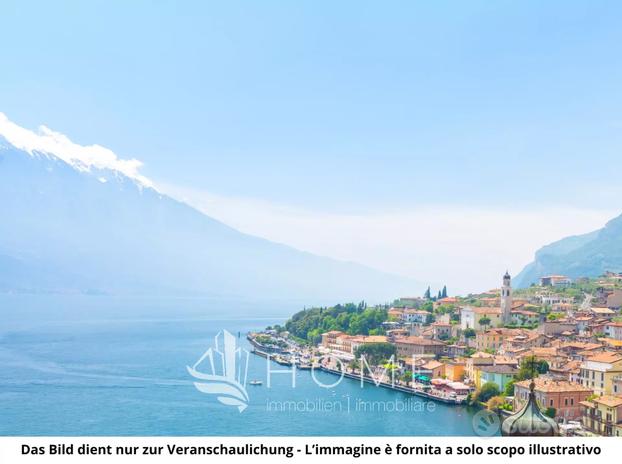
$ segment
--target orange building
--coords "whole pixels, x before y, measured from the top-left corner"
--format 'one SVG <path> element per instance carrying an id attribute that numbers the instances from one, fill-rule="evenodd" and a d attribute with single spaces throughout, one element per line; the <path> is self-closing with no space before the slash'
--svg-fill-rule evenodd
<path id="1" fill-rule="evenodd" d="M 463 360 L 457 360 L 455 361 L 450 361 L 446 362 L 445 367 L 445 375 L 447 379 L 455 382 L 459 382 L 463 381 L 465 377 L 466 367 L 466 362 Z"/>
<path id="2" fill-rule="evenodd" d="M 581 403 L 586 400 L 593 392 L 592 390 L 579 384 L 565 380 L 555 380 L 543 377 L 534 378 L 536 399 L 542 408 L 555 408 L 555 418 L 559 421 L 580 420 L 582 416 L 582 410 Z M 530 389 L 531 380 L 520 381 L 515 383 L 514 410 L 518 410 L 528 401 Z"/>

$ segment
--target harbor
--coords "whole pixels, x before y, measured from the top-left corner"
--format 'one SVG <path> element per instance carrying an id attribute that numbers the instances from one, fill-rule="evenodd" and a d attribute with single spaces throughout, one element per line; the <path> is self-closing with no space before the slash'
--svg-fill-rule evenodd
<path id="1" fill-rule="evenodd" d="M 450 382 L 443 379 L 431 379 L 419 374 L 412 374 L 413 381 L 407 382 L 397 379 L 392 375 L 387 376 L 387 372 L 376 367 L 376 371 L 368 374 L 361 370 L 343 368 L 344 364 L 340 359 L 338 354 L 333 355 L 312 350 L 301 346 L 291 341 L 283 342 L 279 345 L 273 342 L 267 343 L 266 334 L 248 333 L 246 337 L 253 347 L 251 351 L 254 355 L 268 359 L 280 365 L 302 370 L 310 370 L 317 369 L 340 378 L 344 378 L 375 386 L 381 388 L 388 389 L 451 405 L 459 405 L 466 404 L 471 389 L 460 382 Z M 425 381 L 418 381 L 414 379 L 425 379 Z M 287 343 L 287 349 L 282 346 Z"/>

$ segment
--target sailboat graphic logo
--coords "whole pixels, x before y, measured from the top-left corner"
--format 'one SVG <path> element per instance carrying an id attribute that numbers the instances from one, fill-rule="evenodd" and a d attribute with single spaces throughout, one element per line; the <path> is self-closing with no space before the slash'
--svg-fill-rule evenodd
<path id="1" fill-rule="evenodd" d="M 187 366 L 188 373 L 197 380 L 193 383 L 200 392 L 216 396 L 217 400 L 224 405 L 236 406 L 240 412 L 245 410 L 249 402 L 249 397 L 245 387 L 247 379 L 248 370 L 249 352 L 236 346 L 236 338 L 229 332 L 224 330 L 215 335 L 215 348 L 209 348 L 192 367 Z M 210 374 L 199 372 L 197 368 L 205 360 L 209 361 Z"/>

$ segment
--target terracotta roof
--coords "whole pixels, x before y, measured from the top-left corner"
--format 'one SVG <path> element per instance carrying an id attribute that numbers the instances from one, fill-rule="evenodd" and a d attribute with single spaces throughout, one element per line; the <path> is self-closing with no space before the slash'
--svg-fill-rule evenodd
<path id="1" fill-rule="evenodd" d="M 476 314 L 500 314 L 501 312 L 501 308 L 497 307 L 471 307 L 472 311 Z"/>
<path id="2" fill-rule="evenodd" d="M 556 380 L 540 377 L 534 379 L 536 391 L 549 393 L 552 392 L 592 392 L 592 390 L 580 384 L 563 380 Z M 532 380 L 523 380 L 525 381 L 516 382 L 515 386 L 517 386 L 528 389 Z"/>
<path id="3" fill-rule="evenodd" d="M 498 355 L 494 357 L 494 364 L 497 365 L 511 365 L 516 366 L 518 365 L 518 361 L 517 359 L 513 357 Z"/>
<path id="4" fill-rule="evenodd" d="M 435 340 L 423 338 L 423 337 L 410 336 L 408 337 L 402 337 L 396 338 L 395 343 L 407 344 L 428 346 L 431 345 L 437 345 L 435 346 L 445 345 L 445 343 Z"/>
<path id="5" fill-rule="evenodd" d="M 424 369 L 429 369 L 431 370 L 436 369 L 443 366 L 444 364 L 440 362 L 433 360 L 432 360 L 421 366 Z"/>
<path id="6" fill-rule="evenodd" d="M 622 353 L 607 352 L 604 352 L 591 356 L 586 360 L 588 361 L 608 363 L 614 363 L 622 360 Z"/>
<path id="7" fill-rule="evenodd" d="M 407 309 L 404 310 L 403 313 L 408 314 L 432 314 L 429 312 L 424 310 L 412 309 L 407 308 Z"/>
<path id="8" fill-rule="evenodd" d="M 620 397 L 609 395 L 605 395 L 601 396 L 592 400 L 595 404 L 596 403 L 602 404 L 608 407 L 617 407 L 622 406 L 622 398 Z"/>
<path id="9" fill-rule="evenodd" d="M 615 311 L 612 310 L 606 307 L 593 307 L 592 306 L 591 311 L 598 314 L 615 314 Z"/>
<path id="10" fill-rule="evenodd" d="M 570 341 L 568 342 L 563 342 L 560 347 L 563 348 L 574 348 L 580 350 L 590 350 L 598 348 L 602 346 L 602 345 L 598 343 L 594 343 L 575 341 Z"/>
<path id="11" fill-rule="evenodd" d="M 511 314 L 520 314 L 530 316 L 536 316 L 540 315 L 538 313 L 533 311 L 516 309 L 512 309 L 511 312 Z"/>
<path id="12" fill-rule="evenodd" d="M 518 370 L 510 365 L 506 364 L 498 364 L 494 365 L 488 365 L 480 366 L 479 369 L 483 372 L 491 373 L 506 374 L 514 374 L 518 372 Z"/>
<path id="13" fill-rule="evenodd" d="M 491 328 L 479 333 L 485 335 L 502 335 L 508 337 L 513 337 L 523 335 L 527 335 L 527 332 L 522 329 L 508 328 Z"/>

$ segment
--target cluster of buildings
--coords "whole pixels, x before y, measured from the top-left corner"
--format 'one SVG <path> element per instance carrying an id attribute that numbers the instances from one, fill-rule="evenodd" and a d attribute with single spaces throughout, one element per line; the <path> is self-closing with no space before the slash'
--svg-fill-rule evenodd
<path id="1" fill-rule="evenodd" d="M 322 335 L 321 348 L 345 359 L 353 359 L 357 347 L 363 344 L 390 343 L 394 345 L 398 364 L 401 368 L 429 378 L 436 388 L 461 388 L 480 389 L 484 384 L 494 383 L 516 412 L 527 406 L 531 392 L 539 407 L 548 410 L 558 424 L 571 424 L 586 433 L 609 436 L 622 436 L 622 324 L 619 320 L 622 303 L 622 290 L 610 282 L 616 278 L 610 275 L 596 293 L 580 302 L 560 291 L 573 283 L 566 276 L 549 276 L 541 278 L 541 286 L 517 299 L 513 296 L 510 274 L 503 275 L 502 288 L 473 298 L 443 298 L 435 301 L 433 311 L 422 309 L 421 301 L 413 297 L 405 304 L 388 309 L 389 320 L 385 324 L 384 336 L 349 335 L 335 330 Z M 534 357 L 547 363 L 549 371 L 536 377 L 532 386 L 530 380 L 517 381 L 516 377 L 525 359 Z M 435 311 L 442 306 L 450 311 Z"/>

